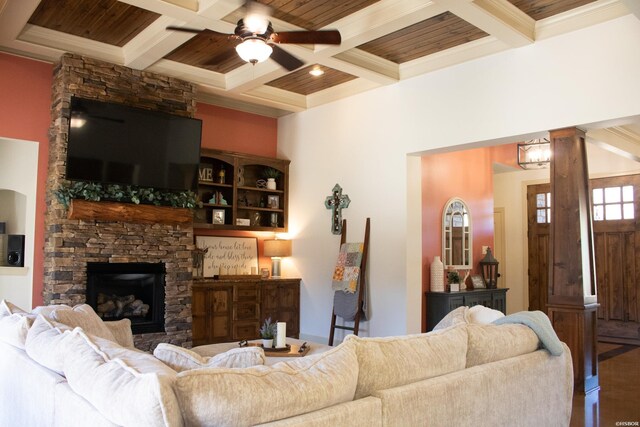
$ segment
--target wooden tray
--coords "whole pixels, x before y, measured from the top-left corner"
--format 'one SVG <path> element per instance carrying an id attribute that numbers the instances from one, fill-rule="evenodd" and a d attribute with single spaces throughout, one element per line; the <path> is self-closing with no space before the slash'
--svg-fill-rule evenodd
<path id="1" fill-rule="evenodd" d="M 310 345 L 306 344 L 302 352 L 299 351 L 301 345 L 293 344 L 287 344 L 287 349 L 264 348 L 261 343 L 255 342 L 249 342 L 246 346 L 254 346 L 258 347 L 263 348 L 266 356 L 271 357 L 303 357 L 308 353 L 310 349 Z"/>

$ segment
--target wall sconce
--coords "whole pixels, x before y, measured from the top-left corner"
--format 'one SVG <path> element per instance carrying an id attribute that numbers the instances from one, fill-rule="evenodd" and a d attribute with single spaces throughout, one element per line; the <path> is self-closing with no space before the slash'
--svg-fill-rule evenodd
<path id="1" fill-rule="evenodd" d="M 551 155 L 550 142 L 547 138 L 543 138 L 541 139 L 536 139 L 528 141 L 524 143 L 517 144 L 518 154 L 517 152 L 518 158 L 517 158 L 519 166 L 523 169 L 540 169 L 549 167 Z"/>
<path id="2" fill-rule="evenodd" d="M 281 240 L 276 239 L 272 240 L 264 240 L 264 256 L 271 257 L 272 259 L 272 277 L 280 277 L 281 273 L 281 257 L 287 257 L 292 255 L 292 245 L 290 240 Z"/>
<path id="3" fill-rule="evenodd" d="M 484 281 L 488 289 L 493 289 L 497 288 L 497 281 L 500 276 L 498 272 L 498 268 L 499 262 L 493 256 L 490 248 L 488 248 L 485 256 L 479 263 L 483 281 Z"/>

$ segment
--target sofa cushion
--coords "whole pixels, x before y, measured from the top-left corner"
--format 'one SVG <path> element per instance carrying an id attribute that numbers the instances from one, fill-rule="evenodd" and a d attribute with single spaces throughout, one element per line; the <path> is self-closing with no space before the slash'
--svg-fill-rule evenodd
<path id="1" fill-rule="evenodd" d="M 67 349 L 64 360 L 64 373 L 71 388 L 89 402 L 106 418 L 115 424 L 123 426 L 182 426 L 182 419 L 177 400 L 172 388 L 176 373 L 151 355 L 140 351 L 125 348 L 111 341 L 88 335 L 77 327 L 66 342 Z"/>
<path id="2" fill-rule="evenodd" d="M 81 304 L 73 307 L 74 308 L 67 307 L 55 309 L 50 314 L 50 318 L 56 321 L 72 327 L 72 328 L 79 327 L 83 329 L 86 333 L 115 342 L 117 340 L 102 320 L 95 312 L 92 307 L 87 304 Z"/>
<path id="3" fill-rule="evenodd" d="M 468 315 L 469 307 L 461 306 L 451 311 L 442 319 L 438 323 L 432 330 L 435 331 L 443 329 L 462 324 L 468 324 Z"/>
<path id="4" fill-rule="evenodd" d="M 352 335 L 346 337 L 345 342 L 355 342 L 358 360 L 359 370 L 358 382 L 355 397 L 357 399 L 371 395 L 373 391 L 410 383 L 464 369 L 466 361 L 467 345 L 467 335 L 465 326 L 455 326 L 443 330 L 422 334 L 395 337 L 375 338 L 362 338 Z"/>
<path id="5" fill-rule="evenodd" d="M 488 325 L 469 324 L 467 327 L 468 338 L 468 349 L 466 366 L 469 367 L 492 362 L 532 352 L 537 350 L 539 346 L 539 340 L 536 334 L 528 327 L 520 324 Z"/>
<path id="6" fill-rule="evenodd" d="M 25 350 L 30 357 L 41 365 L 63 376 L 63 365 L 65 346 L 65 342 L 70 336 L 72 328 L 62 324 L 48 320 L 42 315 L 38 315 L 28 332 L 25 344 Z"/>
<path id="7" fill-rule="evenodd" d="M 242 426 L 258 424 L 281 419 L 321 409 L 352 400 L 356 387 L 358 375 L 358 362 L 353 342 L 346 342 L 322 354 L 303 357 L 292 361 L 281 362 L 271 366 L 256 366 L 242 369 L 210 368 L 191 370 L 182 372 L 177 375 L 176 390 L 186 425 Z"/>
<path id="8" fill-rule="evenodd" d="M 265 360 L 264 349 L 257 347 L 250 347 L 236 348 L 211 357 L 204 357 L 195 352 L 172 344 L 160 343 L 153 352 L 154 356 L 176 371 L 179 372 L 187 370 L 210 367 L 235 368 L 244 368 L 257 365 L 264 365 Z"/>

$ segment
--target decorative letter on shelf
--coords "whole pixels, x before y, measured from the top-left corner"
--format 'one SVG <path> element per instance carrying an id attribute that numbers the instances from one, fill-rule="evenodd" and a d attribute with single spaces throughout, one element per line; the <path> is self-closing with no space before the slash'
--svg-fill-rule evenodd
<path id="1" fill-rule="evenodd" d="M 350 203 L 350 199 L 348 195 L 342 195 L 342 189 L 338 183 L 333 188 L 332 195 L 327 197 L 325 201 L 325 207 L 328 209 L 332 209 L 332 225 L 331 227 L 332 233 L 338 235 L 342 233 L 342 218 L 341 213 L 342 209 L 347 208 Z"/>

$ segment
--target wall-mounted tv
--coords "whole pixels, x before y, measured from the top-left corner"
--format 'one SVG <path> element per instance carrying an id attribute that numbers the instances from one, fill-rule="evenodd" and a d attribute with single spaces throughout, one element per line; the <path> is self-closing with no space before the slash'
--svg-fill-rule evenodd
<path id="1" fill-rule="evenodd" d="M 110 103 L 73 97 L 71 101 L 67 153 L 66 179 L 74 181 L 86 181 L 137 186 L 168 190 L 195 190 L 197 185 L 201 138 L 201 120 L 172 115 Z"/>

